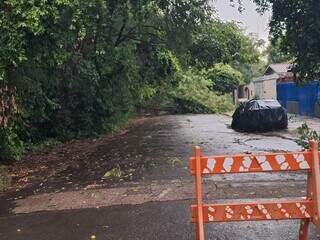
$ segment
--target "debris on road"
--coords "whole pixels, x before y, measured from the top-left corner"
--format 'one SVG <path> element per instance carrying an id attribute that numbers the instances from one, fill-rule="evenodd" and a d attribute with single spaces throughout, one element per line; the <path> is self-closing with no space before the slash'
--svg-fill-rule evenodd
<path id="1" fill-rule="evenodd" d="M 119 179 L 130 178 L 135 170 L 135 169 L 122 170 L 118 164 L 116 167 L 106 172 L 102 178 L 105 179 L 111 179 L 109 180 Z"/>

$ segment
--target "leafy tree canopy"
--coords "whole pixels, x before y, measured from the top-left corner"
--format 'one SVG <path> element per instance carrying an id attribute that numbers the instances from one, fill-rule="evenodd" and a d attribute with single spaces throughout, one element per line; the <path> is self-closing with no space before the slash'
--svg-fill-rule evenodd
<path id="1" fill-rule="evenodd" d="M 259 62 L 259 53 L 257 49 L 257 41 L 248 36 L 245 36 L 242 29 L 233 22 L 225 23 L 215 20 L 203 26 L 198 33 L 194 34 L 194 42 L 190 50 L 192 64 L 207 68 L 211 67 L 217 63 L 223 63 L 231 65 L 240 71 L 245 75 L 247 81 L 251 81 L 252 75 L 251 66 L 254 64 Z"/>
<path id="2" fill-rule="evenodd" d="M 304 79 L 311 80 L 319 78 L 320 74 L 320 41 L 319 37 L 320 31 L 320 1 L 316 0 L 292 0 L 288 1 L 278 0 L 253 0 L 259 5 L 261 12 L 271 7 L 272 11 L 272 16 L 270 24 L 270 32 L 274 41 L 280 41 L 281 43 L 280 47 L 283 51 L 293 57 L 295 65 L 294 71 L 299 73 Z"/>
<path id="3" fill-rule="evenodd" d="M 212 68 L 208 69 L 209 70 L 205 72 L 205 75 L 208 79 L 212 81 L 212 84 L 211 89 L 214 91 L 224 94 L 226 93 L 230 93 L 239 86 L 239 85 L 244 84 L 243 75 L 238 71 L 233 68 L 229 65 L 221 63 L 217 64 L 215 64 Z"/>
<path id="4" fill-rule="evenodd" d="M 265 55 L 266 53 L 268 59 L 267 59 L 269 64 L 274 63 L 284 63 L 291 62 L 293 59 L 291 55 L 287 53 L 284 52 L 281 46 L 281 39 L 276 39 L 269 44 L 265 52 Z"/>

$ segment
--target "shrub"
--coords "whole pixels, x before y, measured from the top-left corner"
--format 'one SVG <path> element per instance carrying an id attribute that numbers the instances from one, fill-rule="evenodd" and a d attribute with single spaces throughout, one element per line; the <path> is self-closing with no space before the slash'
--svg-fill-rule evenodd
<path id="1" fill-rule="evenodd" d="M 244 82 L 243 77 L 241 73 L 233 68 L 229 65 L 221 63 L 217 63 L 219 64 L 215 64 L 212 68 L 208 69 L 205 73 L 206 78 L 210 79 L 212 82 L 211 86 L 210 86 L 212 90 L 218 92 L 222 94 L 230 93 L 240 85 L 245 83 Z"/>
<path id="2" fill-rule="evenodd" d="M 310 128 L 307 124 L 308 123 L 303 123 L 298 129 L 299 138 L 296 142 L 305 149 L 308 149 L 309 147 L 309 141 L 311 140 L 315 140 L 320 141 L 320 134 L 318 134 L 315 130 Z"/>
<path id="3" fill-rule="evenodd" d="M 13 127 L 10 127 L 6 128 L 0 128 L 0 147 L 1 145 L 0 152 L 0 161 L 7 160 L 20 160 L 24 151 L 24 145 L 22 141 L 19 138 L 13 129 Z"/>
<path id="4" fill-rule="evenodd" d="M 229 111 L 233 109 L 233 105 L 231 100 L 231 96 L 227 95 L 223 95 L 219 96 L 214 92 L 209 89 L 212 83 L 209 79 L 205 78 L 205 74 L 201 72 L 189 69 L 186 73 L 180 73 L 178 77 L 179 79 L 179 83 L 177 89 L 173 91 L 173 96 L 174 102 L 176 106 L 176 112 L 181 113 L 219 113 Z"/>

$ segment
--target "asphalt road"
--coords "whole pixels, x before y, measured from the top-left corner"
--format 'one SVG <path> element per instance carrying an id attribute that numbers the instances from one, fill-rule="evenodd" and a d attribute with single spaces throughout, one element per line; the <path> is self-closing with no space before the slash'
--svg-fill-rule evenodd
<path id="1" fill-rule="evenodd" d="M 41 213 L 35 213 L 24 215 L 0 218 L 0 238 L 3 240 L 26 240 L 30 239 L 35 240 L 89 240 L 91 235 L 95 235 L 97 240 L 160 240 L 195 239 L 194 231 L 194 227 L 190 222 L 189 205 L 191 201 L 170 201 L 172 202 L 153 203 L 149 203 L 133 206 L 119 206 L 96 209 L 89 209 Z M 271 222 L 224 223 L 206 225 L 206 239 L 217 240 L 294 240 L 298 239 L 298 229 L 299 225 L 297 221 L 275 221 Z M 314 228 L 311 228 L 311 235 L 310 239 L 316 239 Z"/>

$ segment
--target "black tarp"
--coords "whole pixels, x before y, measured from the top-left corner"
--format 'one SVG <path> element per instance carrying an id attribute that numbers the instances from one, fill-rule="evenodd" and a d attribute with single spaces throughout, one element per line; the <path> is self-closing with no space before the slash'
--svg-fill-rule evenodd
<path id="1" fill-rule="evenodd" d="M 240 105 L 236 110 L 233 115 L 232 125 L 231 126 L 234 130 L 246 132 L 266 132 L 268 131 L 284 129 L 288 127 L 288 119 L 286 110 L 280 105 L 278 101 L 274 100 L 251 100 L 247 102 Z"/>

